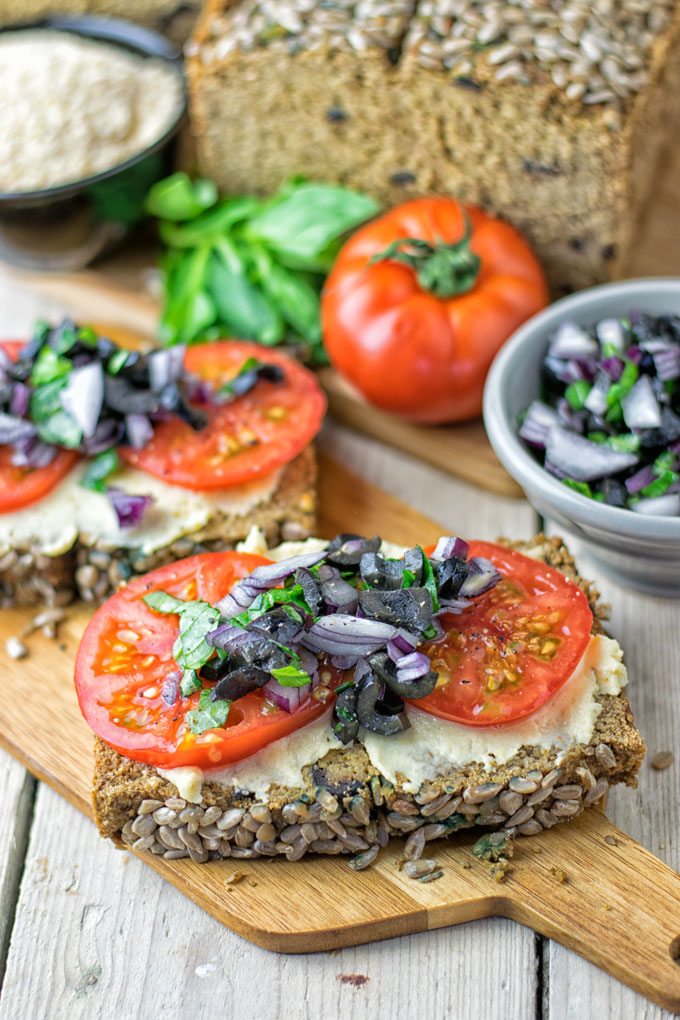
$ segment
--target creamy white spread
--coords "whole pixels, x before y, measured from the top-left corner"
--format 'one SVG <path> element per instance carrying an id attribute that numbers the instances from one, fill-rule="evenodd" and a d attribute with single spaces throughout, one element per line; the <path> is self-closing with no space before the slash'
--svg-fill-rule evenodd
<path id="1" fill-rule="evenodd" d="M 327 752 L 344 746 L 333 733 L 330 726 L 331 710 L 323 716 L 287 737 L 280 738 L 250 757 L 234 765 L 205 771 L 192 767 L 157 771 L 176 786 L 180 796 L 193 803 L 201 802 L 201 781 L 215 782 L 238 789 L 248 790 L 259 796 L 264 796 L 271 786 L 298 788 L 304 784 L 303 769 L 324 757 Z"/>
<path id="2" fill-rule="evenodd" d="M 15 547 L 26 545 L 40 548 L 47 556 L 59 555 L 72 547 L 78 537 L 87 545 L 101 540 L 116 546 L 139 548 L 144 555 L 170 544 L 185 535 L 201 531 L 217 513 L 243 516 L 271 498 L 279 483 L 281 471 L 229 489 L 196 491 L 169 484 L 147 473 L 131 468 L 124 468 L 115 474 L 111 484 L 128 493 L 152 496 L 154 501 L 146 511 L 139 527 L 121 529 L 109 500 L 105 495 L 85 488 L 79 484 L 86 465 L 79 465 L 42 500 L 17 512 L 0 514 L 0 545 Z"/>
<path id="3" fill-rule="evenodd" d="M 597 693 L 617 695 L 628 682 L 621 648 L 616 641 L 604 636 L 594 636 L 571 678 L 551 701 L 529 717 L 516 724 L 500 727 L 468 727 L 436 717 L 408 705 L 405 709 L 412 727 L 406 731 L 388 738 L 362 730 L 360 738 L 373 765 L 392 783 L 401 783 L 406 792 L 414 792 L 426 781 L 449 769 L 479 762 L 489 770 L 508 761 L 523 747 L 560 749 L 562 753 L 575 744 L 588 744 L 601 708 L 595 698 Z M 176 785 L 181 797 L 196 803 L 200 801 L 200 779 L 249 790 L 262 797 L 272 785 L 293 788 L 303 785 L 303 769 L 322 758 L 329 750 L 343 746 L 332 733 L 329 724 L 330 712 L 290 736 L 279 739 L 244 761 L 228 768 L 206 770 L 182 768 L 158 772 Z"/>
<path id="4" fill-rule="evenodd" d="M 571 677 L 551 700 L 536 712 L 515 724 L 498 727 L 472 727 L 441 719 L 409 705 L 405 707 L 411 728 L 390 738 L 364 731 L 361 739 L 374 766 L 393 783 L 401 781 L 406 792 L 414 792 L 426 781 L 449 769 L 479 762 L 489 771 L 509 761 L 523 747 L 544 749 L 559 748 L 562 753 L 575 744 L 587 744 L 591 739 L 596 721 L 602 709 L 594 697 L 599 693 L 617 695 L 628 681 L 620 647 L 614 639 L 596 635 L 591 640 L 581 661 Z"/>

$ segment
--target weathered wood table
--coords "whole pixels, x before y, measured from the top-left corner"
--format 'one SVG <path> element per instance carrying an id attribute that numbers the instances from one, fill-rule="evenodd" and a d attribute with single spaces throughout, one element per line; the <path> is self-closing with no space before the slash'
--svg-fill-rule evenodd
<path id="1" fill-rule="evenodd" d="M 42 784 L 38 784 L 12 759 L 0 751 L 0 1019 L 5 1020 L 53 1020 L 209 1017 L 303 1020 L 341 1016 L 347 1020 L 506 1020 L 618 1018 L 656 1020 L 670 1016 L 562 947 L 506 920 L 493 919 L 352 949 L 305 956 L 273 955 L 239 939 L 133 857 L 99 838 L 93 824 Z M 637 721 L 650 748 L 637 791 L 614 790 L 607 809 L 613 821 L 676 869 L 680 863 L 680 603 L 632 594 L 598 577 L 612 611 L 611 629 L 625 647 L 631 679 L 630 693 Z M 458 482 L 392 450 L 330 424 L 321 441 L 336 458 L 433 518 L 448 532 L 482 538 L 531 536 L 542 523 L 526 502 L 502 499 Z M 24 336 L 37 312 L 35 300 L 0 283 L 0 336 Z M 653 771 L 648 760 L 658 750 L 673 750 L 676 762 L 664 771 Z M 585 557 L 580 558 L 584 574 L 598 576 Z M 42 301 L 39 311 L 45 316 L 59 311 Z"/>

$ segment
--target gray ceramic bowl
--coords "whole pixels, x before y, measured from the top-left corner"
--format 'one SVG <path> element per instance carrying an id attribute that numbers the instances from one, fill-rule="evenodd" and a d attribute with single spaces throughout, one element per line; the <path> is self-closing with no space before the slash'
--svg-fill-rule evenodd
<path id="1" fill-rule="evenodd" d="M 605 571 L 627 586 L 659 595 L 680 597 L 680 518 L 647 516 L 595 502 L 569 489 L 545 471 L 517 438 L 518 416 L 539 395 L 541 363 L 546 350 L 549 336 L 562 320 L 571 319 L 586 327 L 605 317 L 623 316 L 633 309 L 653 314 L 680 313 L 680 279 L 649 278 L 599 286 L 578 293 L 557 302 L 528 321 L 499 352 L 488 376 L 484 396 L 484 422 L 492 447 L 508 472 L 517 480 L 538 512 L 581 540 Z"/>

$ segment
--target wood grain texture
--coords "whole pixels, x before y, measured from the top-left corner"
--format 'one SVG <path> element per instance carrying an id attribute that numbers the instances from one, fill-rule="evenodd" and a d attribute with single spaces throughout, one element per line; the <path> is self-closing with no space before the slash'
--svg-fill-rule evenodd
<path id="1" fill-rule="evenodd" d="M 4 752 L 0 750 L 0 805 L 2 812 L 3 823 L 0 827 L 0 982 L 1 986 L 17 895 L 19 879 L 22 871 L 32 812 L 35 781 L 22 765 Z"/>
<path id="2" fill-rule="evenodd" d="M 585 573 L 599 582 L 604 599 L 612 605 L 611 630 L 625 648 L 630 678 L 629 694 L 637 723 L 648 745 L 648 754 L 639 778 L 637 791 L 614 789 L 610 795 L 607 812 L 611 820 L 676 870 L 680 870 L 680 847 L 678 815 L 680 804 L 680 647 L 678 641 L 678 602 L 627 591 L 605 577 L 576 540 L 569 539 Z M 602 975 L 590 964 L 552 942 L 545 952 L 546 985 L 549 990 L 547 1009 L 551 1020 L 570 1020 L 575 1016 L 643 1017 L 647 1020 L 665 1020 L 669 1013 L 651 1006 L 633 991 L 615 982 L 602 980 Z M 675 762 L 663 772 L 651 768 L 651 758 L 659 750 L 671 750 Z M 680 936 L 680 899 L 675 905 L 677 933 Z"/>

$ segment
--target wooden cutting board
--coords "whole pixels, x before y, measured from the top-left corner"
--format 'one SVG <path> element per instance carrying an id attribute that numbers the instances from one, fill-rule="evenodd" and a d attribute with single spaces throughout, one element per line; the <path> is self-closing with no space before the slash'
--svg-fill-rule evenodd
<path id="1" fill-rule="evenodd" d="M 149 854 L 139 854 L 142 860 L 229 928 L 266 949 L 295 953 L 327 950 L 437 928 L 492 915 L 505 915 L 563 943 L 667 1009 L 680 1009 L 680 876 L 608 822 L 601 812 L 593 808 L 578 819 L 517 843 L 511 871 L 501 885 L 492 879 L 488 867 L 470 854 L 475 835 L 464 834 L 430 846 L 445 875 L 428 885 L 409 879 L 399 870 L 400 843 L 385 849 L 371 869 L 355 874 L 341 858 L 309 858 L 293 865 L 277 859 L 214 862 L 201 866 L 188 861 L 165 861 Z M 0 666 L 3 694 L 0 704 L 0 744 L 83 812 L 90 814 L 90 778 L 92 771 L 92 735 L 79 713 L 72 684 L 73 656 L 90 612 L 83 606 L 75 606 L 63 626 L 57 643 L 35 633 L 29 639 L 30 657 L 16 662 L 3 651 L 6 638 L 20 632 L 33 612 L 5 610 L 0 616 Z M 347 529 L 380 534 L 402 544 L 435 540 L 439 529 L 424 517 L 332 461 L 323 460 L 321 476 L 321 531 L 326 537 Z M 245 872 L 244 880 L 230 886 L 226 881 L 236 871 Z"/>

